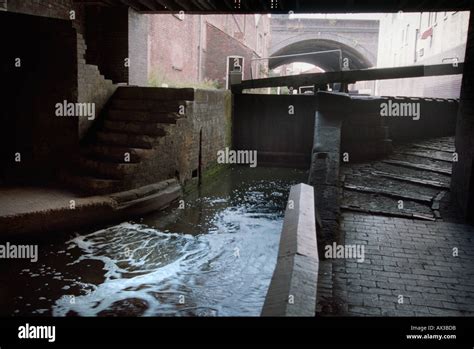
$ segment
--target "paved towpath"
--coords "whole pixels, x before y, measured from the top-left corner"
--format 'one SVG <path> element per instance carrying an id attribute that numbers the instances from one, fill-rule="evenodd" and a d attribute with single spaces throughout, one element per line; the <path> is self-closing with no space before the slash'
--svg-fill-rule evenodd
<path id="1" fill-rule="evenodd" d="M 396 147 L 393 155 L 389 159 L 359 164 L 347 164 L 342 167 L 344 185 L 342 205 L 341 245 L 364 245 L 364 262 L 358 262 L 354 259 L 333 259 L 331 265 L 332 300 L 319 296 L 321 315 L 337 314 L 359 316 L 474 316 L 474 227 L 463 223 L 449 203 L 449 189 L 452 155 L 454 151 L 454 141 L 452 137 L 417 142 Z"/>

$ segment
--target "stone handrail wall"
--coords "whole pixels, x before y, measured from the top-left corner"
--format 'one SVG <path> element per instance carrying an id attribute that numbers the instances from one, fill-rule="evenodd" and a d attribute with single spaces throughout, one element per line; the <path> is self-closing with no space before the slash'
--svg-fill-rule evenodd
<path id="1" fill-rule="evenodd" d="M 312 186 L 301 183 L 291 187 L 281 235 L 277 262 L 263 308 L 261 316 L 315 316 L 316 302 L 316 295 L 319 263 L 316 234 L 316 229 L 314 205 L 314 191 Z"/>
<path id="2" fill-rule="evenodd" d="M 338 93 L 318 92 L 317 97 L 317 110 L 315 114 L 315 122 L 313 146 L 311 157 L 311 163 L 308 183 L 314 187 L 315 204 L 320 221 L 321 227 L 318 231 L 318 240 L 321 247 L 334 241 L 334 235 L 338 230 L 338 222 L 340 206 L 340 195 L 339 174 L 341 147 L 341 130 L 343 122 L 348 118 L 347 106 L 350 100 L 347 94 L 343 93 Z"/>

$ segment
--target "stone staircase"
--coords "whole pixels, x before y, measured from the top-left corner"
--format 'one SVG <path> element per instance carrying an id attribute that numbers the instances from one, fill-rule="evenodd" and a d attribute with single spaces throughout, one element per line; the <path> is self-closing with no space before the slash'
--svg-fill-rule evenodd
<path id="1" fill-rule="evenodd" d="M 142 163 L 159 155 L 156 148 L 165 137 L 169 136 L 169 129 L 174 126 L 178 119 L 185 116 L 186 101 L 194 100 L 194 89 L 179 89 L 123 86 L 119 87 L 104 110 L 93 132 L 81 146 L 79 155 L 67 172 L 62 174 L 62 181 L 87 194 L 105 194 L 125 190 L 133 189 L 133 179 Z"/>

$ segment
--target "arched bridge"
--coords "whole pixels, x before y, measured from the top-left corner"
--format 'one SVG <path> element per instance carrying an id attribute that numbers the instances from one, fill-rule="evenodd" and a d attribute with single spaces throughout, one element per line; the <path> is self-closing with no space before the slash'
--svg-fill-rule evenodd
<path id="1" fill-rule="evenodd" d="M 378 44 L 379 22 L 375 20 L 319 19 L 299 18 L 290 19 L 289 15 L 277 15 L 272 17 L 270 56 L 285 56 L 306 53 L 341 49 L 343 59 L 348 57 L 348 69 L 361 69 L 376 66 Z M 268 68 L 273 69 L 281 65 L 296 62 L 304 62 L 316 65 L 326 71 L 335 71 L 340 70 L 340 54 L 336 52 L 322 54 L 294 56 L 270 59 Z"/>

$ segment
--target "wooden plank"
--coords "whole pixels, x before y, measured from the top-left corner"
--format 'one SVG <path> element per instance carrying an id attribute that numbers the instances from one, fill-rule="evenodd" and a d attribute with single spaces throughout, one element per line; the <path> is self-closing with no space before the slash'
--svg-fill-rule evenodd
<path id="1" fill-rule="evenodd" d="M 451 170 L 447 170 L 439 168 L 435 168 L 430 166 L 419 164 L 415 164 L 403 161 L 395 160 L 383 160 L 382 162 L 393 165 L 409 168 L 427 171 L 443 174 L 447 175 L 451 175 L 452 174 Z"/>
<path id="2" fill-rule="evenodd" d="M 390 173 L 378 171 L 375 171 L 371 173 L 373 174 L 373 175 L 397 180 L 414 184 L 420 184 L 420 185 L 432 187 L 442 189 L 448 189 L 450 188 L 449 184 L 446 184 L 441 182 L 416 178 L 415 177 L 401 176 Z"/>
<path id="3" fill-rule="evenodd" d="M 246 89 L 285 86 L 291 86 L 296 87 L 308 85 L 322 85 L 335 82 L 342 83 L 354 83 L 358 81 L 365 81 L 393 79 L 430 76 L 455 75 L 463 73 L 463 63 L 459 63 L 456 68 L 451 64 L 423 65 L 410 66 L 390 68 L 375 68 L 355 70 L 320 73 L 302 74 L 294 76 L 274 77 L 261 79 L 245 80 L 238 84 L 232 85 L 232 92 L 239 93 Z"/>
<path id="4" fill-rule="evenodd" d="M 399 199 L 404 199 L 424 203 L 431 203 L 433 198 L 429 196 L 420 194 L 413 195 L 397 193 L 382 189 L 378 189 L 369 187 L 353 185 L 349 184 L 345 184 L 344 189 L 352 190 L 360 192 L 376 194 L 394 198 Z"/>

